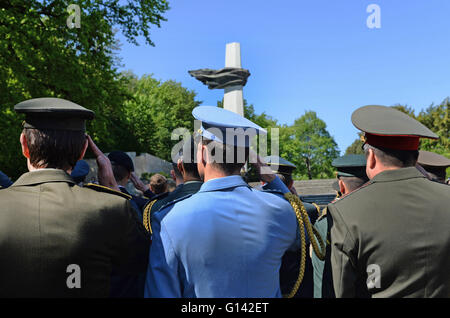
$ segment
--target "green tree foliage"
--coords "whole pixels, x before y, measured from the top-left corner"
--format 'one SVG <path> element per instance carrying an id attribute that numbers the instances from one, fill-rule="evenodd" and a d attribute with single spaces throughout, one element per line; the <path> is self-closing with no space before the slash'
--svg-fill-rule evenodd
<path id="1" fill-rule="evenodd" d="M 398 105 L 392 106 L 392 107 L 405 113 L 417 120 L 427 127 L 439 136 L 439 140 L 421 139 L 420 149 L 437 153 L 449 157 L 450 155 L 450 121 L 449 117 L 450 99 L 448 96 L 441 104 L 437 105 L 432 104 L 427 108 L 420 111 L 418 115 L 416 115 L 413 109 L 407 106 Z"/>
<path id="2" fill-rule="evenodd" d="M 128 146 L 138 152 L 147 152 L 166 160 L 171 161 L 171 149 L 179 140 L 171 140 L 171 135 L 175 128 L 185 128 L 192 132 L 194 128 L 193 118 L 191 114 L 193 109 L 202 102 L 195 100 L 196 94 L 195 92 L 182 87 L 180 83 L 172 81 L 161 82 L 147 75 L 143 76 L 139 79 L 132 75 L 128 74 L 129 88 L 132 98 L 125 103 L 125 115 L 130 132 L 134 139 Z"/>
<path id="3" fill-rule="evenodd" d="M 71 1 L 5 0 L 0 5 L 0 132 L 3 138 L 0 148 L 0 168 L 12 177 L 16 177 L 26 170 L 18 142 L 22 118 L 13 112 L 13 107 L 16 103 L 30 98 L 45 97 L 58 97 L 65 98 L 80 104 L 96 112 L 96 119 L 88 124 L 88 130 L 102 149 L 106 150 L 128 144 L 129 140 L 122 109 L 123 102 L 127 99 L 126 83 L 119 77 L 116 69 L 118 60 L 115 54 L 118 45 L 115 39 L 113 26 L 120 29 L 129 42 L 136 43 L 137 36 L 143 36 L 147 44 L 152 44 L 149 31 L 151 25 L 159 26 L 164 19 L 162 15 L 169 8 L 166 0 L 119 1 L 115 0 L 77 0 Z M 70 14 L 67 9 L 69 3 L 77 4 L 81 9 L 81 28 L 69 28 L 66 23 Z"/>
<path id="4" fill-rule="evenodd" d="M 345 155 L 354 154 L 364 154 L 364 150 L 362 149 L 363 143 L 361 136 L 363 136 L 363 133 L 361 132 L 358 133 L 359 138 L 357 139 L 346 149 L 345 154 Z"/>
<path id="5" fill-rule="evenodd" d="M 443 155 L 450 158 L 450 120 L 449 116 L 450 102 L 450 98 L 446 98 L 441 104 L 437 105 L 431 105 L 426 109 L 421 111 L 417 117 L 417 121 L 418 120 L 434 132 L 439 136 L 439 140 L 422 139 L 420 149 L 435 152 Z"/>
<path id="6" fill-rule="evenodd" d="M 326 178 L 333 177 L 334 170 L 330 163 L 339 156 L 339 151 L 336 143 L 327 130 L 325 122 L 318 118 L 314 111 L 307 111 L 304 115 L 297 119 L 292 126 L 286 126 L 281 127 L 280 136 L 280 156 L 292 162 L 298 166 L 294 174 L 303 178 L 307 177 L 308 179 L 319 178 Z"/>

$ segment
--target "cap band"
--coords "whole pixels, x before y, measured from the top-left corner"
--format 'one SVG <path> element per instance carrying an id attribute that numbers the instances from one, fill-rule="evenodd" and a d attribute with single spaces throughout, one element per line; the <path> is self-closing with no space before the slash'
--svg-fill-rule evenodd
<path id="1" fill-rule="evenodd" d="M 85 119 L 63 118 L 58 118 L 50 117 L 46 118 L 27 115 L 24 124 L 24 128 L 33 129 L 45 129 L 58 130 L 81 131 L 86 131 Z"/>
<path id="2" fill-rule="evenodd" d="M 365 134 L 366 143 L 375 147 L 378 147 L 399 150 L 418 150 L 420 137 L 418 136 L 410 136 L 388 135 L 377 135 L 369 133 Z"/>

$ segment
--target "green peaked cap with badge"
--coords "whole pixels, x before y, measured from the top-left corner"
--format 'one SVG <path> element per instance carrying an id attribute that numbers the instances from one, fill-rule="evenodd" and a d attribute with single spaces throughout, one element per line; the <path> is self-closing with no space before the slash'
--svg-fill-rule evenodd
<path id="1" fill-rule="evenodd" d="M 365 143 L 377 147 L 399 150 L 418 150 L 420 138 L 425 138 L 438 139 L 438 136 L 425 126 L 413 118 L 402 112 L 391 107 L 375 105 L 369 105 L 357 109 L 353 113 L 351 119 L 354 126 L 365 133 Z"/>
<path id="2" fill-rule="evenodd" d="M 264 159 L 264 160 L 274 173 L 278 173 L 287 175 L 291 175 L 292 173 L 296 168 L 295 164 L 292 163 L 285 159 L 278 156 L 268 156 L 262 159 Z"/>
<path id="3" fill-rule="evenodd" d="M 85 124 L 86 120 L 92 120 L 95 116 L 94 112 L 68 100 L 57 98 L 37 98 L 24 101 L 15 105 L 14 110 L 18 113 L 24 113 L 26 117 L 25 120 L 24 128 L 46 129 L 78 131 L 85 131 Z"/>
<path id="4" fill-rule="evenodd" d="M 332 166 L 337 169 L 337 176 L 367 178 L 366 173 L 366 160 L 365 155 L 351 154 L 349 155 L 345 155 L 335 159 L 332 162 Z"/>

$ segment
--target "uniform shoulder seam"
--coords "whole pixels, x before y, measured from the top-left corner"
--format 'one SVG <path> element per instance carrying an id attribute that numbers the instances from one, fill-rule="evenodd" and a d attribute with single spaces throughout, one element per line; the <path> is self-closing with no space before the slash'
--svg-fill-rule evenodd
<path id="1" fill-rule="evenodd" d="M 370 181 L 368 181 L 360 187 L 354 190 L 348 194 L 339 198 L 339 200 L 334 200 L 336 201 L 329 203 L 334 205 L 338 204 L 343 201 L 347 198 L 350 197 L 361 190 L 366 188 L 370 185 L 375 184 Z"/>
<path id="2" fill-rule="evenodd" d="M 184 200 L 194 195 L 192 194 L 188 194 L 186 195 L 181 197 L 173 200 L 169 202 L 168 202 L 160 207 L 158 210 L 159 211 L 169 206 Z"/>
<path id="3" fill-rule="evenodd" d="M 86 188 L 94 190 L 98 192 L 101 192 L 115 195 L 119 196 L 128 200 L 131 200 L 132 197 L 129 195 L 113 189 L 97 184 L 92 183 L 88 183 L 83 186 L 83 188 Z"/>

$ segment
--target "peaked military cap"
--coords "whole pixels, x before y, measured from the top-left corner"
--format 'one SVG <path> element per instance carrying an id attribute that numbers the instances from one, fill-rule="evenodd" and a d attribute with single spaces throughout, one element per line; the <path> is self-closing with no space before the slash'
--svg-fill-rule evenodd
<path id="1" fill-rule="evenodd" d="M 278 156 L 268 156 L 264 158 L 264 160 L 274 173 L 278 173 L 287 175 L 291 175 L 294 169 L 295 171 L 296 167 L 296 166 L 292 163 L 287 160 L 282 158 Z"/>
<path id="2" fill-rule="evenodd" d="M 422 166 L 437 167 L 445 168 L 450 167 L 450 159 L 446 158 L 447 157 L 432 152 L 426 151 L 420 150 L 422 151 L 419 151 L 418 163 Z"/>
<path id="3" fill-rule="evenodd" d="M 129 172 L 133 172 L 134 170 L 134 165 L 132 160 L 130 156 L 124 152 L 122 151 L 114 151 L 110 153 L 109 152 L 108 157 L 113 165 L 114 164 L 122 166 L 126 168 Z"/>
<path id="4" fill-rule="evenodd" d="M 366 170 L 366 160 L 365 155 L 352 154 L 348 155 L 345 155 L 335 159 L 331 162 L 333 167 L 337 168 L 337 176 L 367 178 L 365 170 Z"/>
<path id="5" fill-rule="evenodd" d="M 354 126 L 365 133 L 365 143 L 377 147 L 399 150 L 418 150 L 420 138 L 425 138 L 438 139 L 438 136 L 425 126 L 416 120 L 406 114 L 391 107 L 375 105 L 368 105 L 360 108 L 353 112 L 351 119 Z"/>
<path id="6" fill-rule="evenodd" d="M 14 106 L 14 110 L 19 113 L 23 113 L 26 115 L 24 128 L 49 129 L 60 130 L 83 131 L 85 130 L 85 121 L 90 120 L 94 118 L 94 112 L 68 100 L 57 98 L 37 98 L 24 101 Z"/>
<path id="7" fill-rule="evenodd" d="M 446 170 L 450 165 L 450 159 L 438 154 L 431 152 L 420 150 L 417 163 L 425 169 L 429 174 L 432 179 L 440 180 L 444 182 L 446 175 Z"/>
<path id="8" fill-rule="evenodd" d="M 224 144 L 240 147 L 250 147 L 251 143 L 253 137 L 259 134 L 267 134 L 267 131 L 249 120 L 231 111 L 222 108 L 211 106 L 201 106 L 194 108 L 192 114 L 196 120 L 201 121 L 201 126 L 196 133 L 198 133 L 205 138 Z"/>

